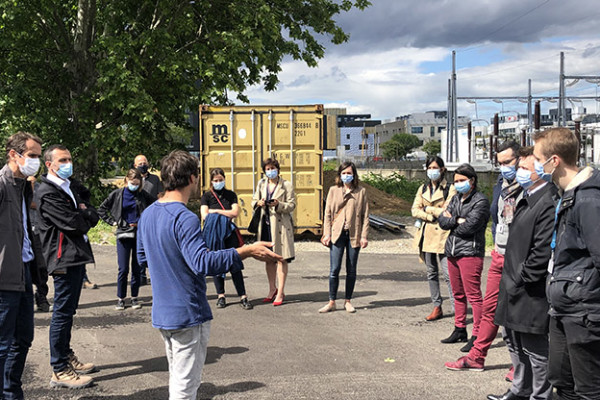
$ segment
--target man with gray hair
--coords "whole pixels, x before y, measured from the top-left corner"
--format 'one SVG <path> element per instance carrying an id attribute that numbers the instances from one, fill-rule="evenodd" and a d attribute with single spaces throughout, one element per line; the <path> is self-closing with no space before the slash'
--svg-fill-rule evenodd
<path id="1" fill-rule="evenodd" d="M 0 233 L 0 304 L 0 399 L 23 399 L 21 376 L 23 372 L 27 355 L 33 339 L 34 329 L 33 306 L 32 273 L 37 273 L 31 237 L 33 237 L 29 215 L 29 207 L 33 194 L 31 185 L 26 181 L 27 177 L 33 175 L 39 170 L 42 140 L 38 137 L 27 132 L 18 132 L 7 139 L 6 146 L 6 164 L 0 171 L 0 219 L 2 226 Z"/>

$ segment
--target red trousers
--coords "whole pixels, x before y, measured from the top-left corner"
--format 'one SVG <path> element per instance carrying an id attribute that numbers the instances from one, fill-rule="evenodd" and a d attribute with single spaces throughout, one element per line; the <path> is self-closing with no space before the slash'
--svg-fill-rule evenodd
<path id="1" fill-rule="evenodd" d="M 502 273 L 504 260 L 504 256 L 494 250 L 492 253 L 492 261 L 488 272 L 486 290 L 483 303 L 481 319 L 477 339 L 469 353 L 469 358 L 483 364 L 488 351 L 497 334 L 498 326 L 494 324 L 494 319 L 498 301 L 499 289 Z"/>
<path id="2" fill-rule="evenodd" d="M 455 326 L 461 328 L 466 327 L 467 301 L 470 303 L 473 311 L 473 325 L 472 336 L 478 336 L 482 309 L 481 276 L 483 265 L 483 257 L 448 257 L 448 270 L 455 302 Z"/>

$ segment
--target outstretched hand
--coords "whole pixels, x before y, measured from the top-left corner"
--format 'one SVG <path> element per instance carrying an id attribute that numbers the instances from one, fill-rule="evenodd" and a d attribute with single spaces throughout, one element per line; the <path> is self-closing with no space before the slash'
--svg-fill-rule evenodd
<path id="1" fill-rule="evenodd" d="M 275 253 L 268 248 L 272 247 L 274 244 L 271 242 L 258 241 L 251 245 L 247 245 L 239 248 L 237 250 L 241 258 L 244 259 L 250 257 L 254 258 L 260 261 L 269 262 L 276 262 L 283 261 L 283 257 Z"/>

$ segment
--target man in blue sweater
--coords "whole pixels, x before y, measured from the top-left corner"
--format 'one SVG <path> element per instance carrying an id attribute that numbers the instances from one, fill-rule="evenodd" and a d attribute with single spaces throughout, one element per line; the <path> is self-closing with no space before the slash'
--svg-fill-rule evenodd
<path id="1" fill-rule="evenodd" d="M 140 265 L 147 264 L 152 278 L 153 299 L 152 312 L 153 327 L 158 328 L 164 338 L 169 366 L 169 399 L 196 399 L 196 394 L 201 382 L 201 374 L 205 360 L 212 314 L 206 296 L 206 275 L 215 275 L 242 269 L 242 259 L 252 257 L 261 261 L 274 262 L 282 261 L 282 257 L 267 249 L 272 243 L 261 242 L 235 249 L 209 251 L 201 235 L 201 226 L 199 218 L 186 208 L 186 204 L 198 185 L 198 159 L 184 151 L 177 150 L 172 152 L 162 160 L 161 172 L 165 193 L 163 197 L 145 210 L 138 223 L 137 254 Z"/>

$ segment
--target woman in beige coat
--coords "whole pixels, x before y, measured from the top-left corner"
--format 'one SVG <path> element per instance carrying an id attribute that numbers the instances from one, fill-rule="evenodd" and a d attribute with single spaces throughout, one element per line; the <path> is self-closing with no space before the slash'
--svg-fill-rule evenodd
<path id="1" fill-rule="evenodd" d="M 447 260 L 444 254 L 444 248 L 449 232 L 440 228 L 437 222 L 437 218 L 443 212 L 450 200 L 456 193 L 455 187 L 446 181 L 444 162 L 440 157 L 435 156 L 427 159 L 426 164 L 428 182 L 420 186 L 417 192 L 411 209 L 413 217 L 417 218 L 418 231 L 415 236 L 415 245 L 419 250 L 420 260 L 426 264 L 431 297 L 434 309 L 426 318 L 427 321 L 433 321 L 443 317 L 442 304 L 439 281 L 439 271 L 438 264 L 442 266 L 443 275 L 448 287 L 449 297 L 454 311 L 454 302 L 448 272 Z"/>
<path id="2" fill-rule="evenodd" d="M 280 168 L 279 162 L 275 159 L 269 158 L 262 162 L 262 168 L 266 178 L 260 180 L 253 196 L 252 208 L 261 207 L 261 223 L 259 224 L 257 236 L 261 241 L 273 242 L 273 252 L 282 256 L 285 260 L 277 263 L 266 263 L 266 271 L 269 284 L 269 294 L 262 302 L 273 302 L 274 307 L 283 304 L 285 283 L 288 271 L 288 263 L 295 259 L 294 242 L 294 234 L 292 214 L 296 206 L 296 199 L 292 184 L 279 176 Z"/>
<path id="3" fill-rule="evenodd" d="M 369 225 L 369 209 L 365 187 L 360 187 L 356 166 L 350 162 L 343 162 L 338 169 L 336 181 L 336 185 L 331 187 L 327 196 L 324 220 L 323 235 L 321 239 L 322 244 L 330 248 L 329 302 L 319 310 L 320 314 L 336 310 L 336 301 L 339 282 L 339 278 L 344 250 L 346 251 L 346 273 L 345 300 L 344 307 L 346 311 L 352 313 L 356 311 L 351 302 L 356 280 L 357 262 L 360 249 L 368 246 L 367 238 Z"/>

